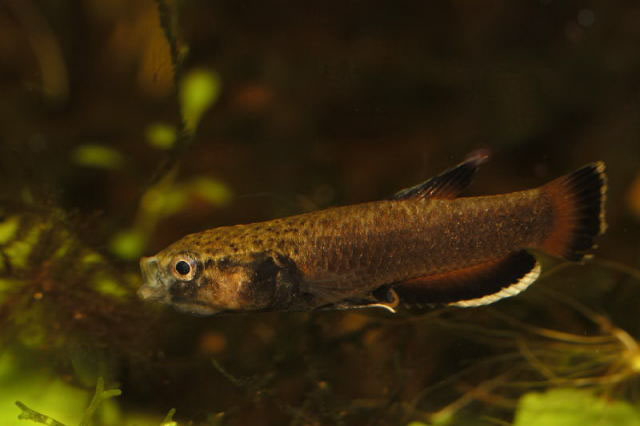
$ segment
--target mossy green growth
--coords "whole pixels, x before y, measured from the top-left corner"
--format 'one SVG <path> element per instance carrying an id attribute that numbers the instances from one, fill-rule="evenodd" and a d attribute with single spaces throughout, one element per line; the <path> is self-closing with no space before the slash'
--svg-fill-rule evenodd
<path id="1" fill-rule="evenodd" d="M 592 391 L 583 389 L 563 388 L 549 390 L 543 393 L 532 392 L 524 395 L 518 403 L 514 426 L 532 426 L 536 425 L 555 426 L 583 426 L 587 425 L 610 426 L 640 426 L 640 410 L 623 401 L 609 399 L 595 395 Z"/>
<path id="2" fill-rule="evenodd" d="M 9 259 L 13 268 L 17 267 L 21 268 L 25 266 L 34 246 L 35 246 L 44 232 L 51 229 L 51 224 L 42 222 L 33 226 L 20 239 L 16 239 L 7 243 L 3 248 L 2 251 L 5 257 Z"/>

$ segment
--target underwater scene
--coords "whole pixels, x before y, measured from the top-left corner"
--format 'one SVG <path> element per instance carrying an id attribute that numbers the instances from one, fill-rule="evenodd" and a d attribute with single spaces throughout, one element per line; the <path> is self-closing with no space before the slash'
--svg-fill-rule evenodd
<path id="1" fill-rule="evenodd" d="M 372 2 L 355 1 L 287 2 L 172 0 L 3 0 L 0 9 L 0 426 L 197 426 L 276 425 L 529 426 L 640 425 L 640 4 L 629 2 L 530 1 Z"/>

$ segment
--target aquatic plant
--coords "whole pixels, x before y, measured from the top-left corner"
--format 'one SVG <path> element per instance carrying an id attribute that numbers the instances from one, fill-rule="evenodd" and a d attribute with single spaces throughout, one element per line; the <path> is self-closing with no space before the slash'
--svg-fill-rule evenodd
<path id="1" fill-rule="evenodd" d="M 88 407 L 86 408 L 78 426 L 90 426 L 96 411 L 103 402 L 108 399 L 119 396 L 122 392 L 118 389 L 113 389 L 105 390 L 102 377 L 98 377 L 95 392 L 93 397 Z M 39 413 L 31 409 L 21 402 L 17 400 L 16 404 L 23 412 L 17 417 L 22 420 L 31 420 L 40 423 L 53 426 L 64 426 L 64 424 L 44 414 Z"/>

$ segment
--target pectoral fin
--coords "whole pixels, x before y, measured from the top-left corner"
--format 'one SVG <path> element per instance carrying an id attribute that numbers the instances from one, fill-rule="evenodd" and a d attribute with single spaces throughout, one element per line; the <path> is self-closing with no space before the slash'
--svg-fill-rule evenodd
<path id="1" fill-rule="evenodd" d="M 504 258 L 475 265 L 462 269 L 449 272 L 425 276 L 397 283 L 393 287 L 402 302 L 409 305 L 438 304 L 465 307 L 479 306 L 493 303 L 501 299 L 515 295 L 524 290 L 538 278 L 541 268 L 535 257 L 523 250 L 511 254 Z"/>
<path id="2" fill-rule="evenodd" d="M 470 154 L 465 161 L 426 181 L 412 187 L 404 189 L 396 193 L 392 198 L 397 200 L 416 198 L 452 199 L 457 197 L 470 183 L 479 166 L 488 160 L 489 155 L 486 150 L 479 150 Z"/>
<path id="3" fill-rule="evenodd" d="M 383 309 L 391 313 L 396 313 L 396 307 L 400 304 L 400 299 L 394 289 L 385 285 L 375 290 L 370 296 L 370 298 L 356 299 L 346 299 L 339 302 L 323 306 L 318 309 L 323 310 L 340 310 L 363 309 L 378 308 Z"/>

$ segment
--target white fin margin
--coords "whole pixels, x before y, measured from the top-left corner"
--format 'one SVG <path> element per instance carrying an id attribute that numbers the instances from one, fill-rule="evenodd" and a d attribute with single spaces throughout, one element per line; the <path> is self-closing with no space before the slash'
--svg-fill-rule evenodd
<path id="1" fill-rule="evenodd" d="M 541 264 L 536 260 L 535 266 L 526 274 L 515 283 L 495 293 L 478 298 L 460 301 L 447 304 L 448 306 L 467 307 L 473 307 L 491 304 L 501 299 L 516 295 L 523 291 L 533 283 L 539 276 L 541 271 Z"/>

